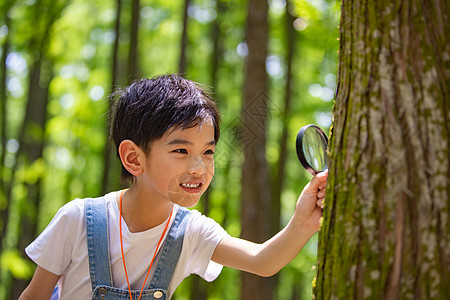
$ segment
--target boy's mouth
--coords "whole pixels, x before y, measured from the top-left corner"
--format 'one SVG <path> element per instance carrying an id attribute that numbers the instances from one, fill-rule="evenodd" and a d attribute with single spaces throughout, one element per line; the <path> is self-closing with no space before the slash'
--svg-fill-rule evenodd
<path id="1" fill-rule="evenodd" d="M 203 185 L 203 182 L 199 182 L 195 183 L 182 183 L 178 185 L 184 190 L 190 193 L 196 193 L 200 192 Z"/>

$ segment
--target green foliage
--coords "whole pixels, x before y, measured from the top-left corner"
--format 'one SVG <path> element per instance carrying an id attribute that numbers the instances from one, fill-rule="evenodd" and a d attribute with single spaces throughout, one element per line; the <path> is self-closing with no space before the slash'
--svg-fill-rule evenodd
<path id="1" fill-rule="evenodd" d="M 0 259 L 0 263 L 2 271 L 9 270 L 15 278 L 26 279 L 31 278 L 34 272 L 35 268 L 34 264 L 28 260 L 23 258 L 18 250 L 8 250 L 10 251 L 5 251 L 1 253 Z"/>

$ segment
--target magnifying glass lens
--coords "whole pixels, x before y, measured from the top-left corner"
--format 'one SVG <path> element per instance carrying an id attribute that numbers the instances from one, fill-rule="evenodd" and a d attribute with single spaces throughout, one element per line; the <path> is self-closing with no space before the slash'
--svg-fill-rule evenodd
<path id="1" fill-rule="evenodd" d="M 324 171 L 327 167 L 327 151 L 326 153 L 327 146 L 326 142 L 322 136 L 319 131 L 318 131 L 313 127 L 309 127 L 305 132 L 303 139 L 303 150 L 307 163 L 317 171 Z"/>
<path id="2" fill-rule="evenodd" d="M 327 155 L 328 139 L 326 135 L 318 126 L 310 124 L 303 127 L 299 130 L 297 137 L 296 145 L 297 149 L 297 154 L 300 161 L 307 171 L 314 175 L 318 173 L 323 171 L 328 168 L 328 157 Z"/>

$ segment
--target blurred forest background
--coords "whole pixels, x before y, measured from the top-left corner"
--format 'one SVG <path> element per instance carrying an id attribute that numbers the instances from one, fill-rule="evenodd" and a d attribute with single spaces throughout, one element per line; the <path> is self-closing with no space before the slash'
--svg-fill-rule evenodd
<path id="1" fill-rule="evenodd" d="M 332 117 L 331 113 L 336 85 L 339 11 L 339 3 L 327 0 L 269 0 L 268 5 L 268 27 L 252 28 L 246 24 L 251 8 L 246 1 L 213 0 L 156 1 L 136 0 L 3 0 L 0 7 L 0 118 L 1 122 L 0 169 L 0 299 L 15 299 L 33 274 L 35 266 L 22 251 L 47 225 L 60 206 L 77 197 L 94 197 L 119 188 L 120 166 L 108 142 L 108 114 L 113 104 L 109 94 L 138 78 L 178 72 L 211 88 L 223 117 L 221 138 L 215 155 L 216 175 L 209 191 L 195 208 L 214 218 L 232 235 L 241 236 L 241 209 L 242 171 L 246 141 L 238 138 L 242 125 L 243 94 L 249 53 L 246 37 L 262 30 L 268 36 L 268 50 L 264 63 L 268 78 L 267 91 L 261 94 L 268 106 L 264 116 L 267 120 L 264 140 L 268 174 L 271 184 L 271 193 L 273 231 L 286 224 L 293 212 L 298 195 L 311 176 L 300 165 L 295 154 L 295 138 L 299 127 L 314 122 L 328 132 Z M 317 236 L 305 246 L 299 256 L 274 278 L 274 299 L 310 299 L 316 261 Z M 194 276 L 189 277 L 176 291 L 174 299 L 239 299 L 241 279 L 238 271 L 225 268 L 217 280 L 208 284 Z"/>

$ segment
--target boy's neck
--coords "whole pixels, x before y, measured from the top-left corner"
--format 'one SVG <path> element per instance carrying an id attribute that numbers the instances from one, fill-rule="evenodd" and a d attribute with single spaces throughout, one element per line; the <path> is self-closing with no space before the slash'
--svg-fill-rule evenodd
<path id="1" fill-rule="evenodd" d="M 149 193 L 141 192 L 137 188 L 132 186 L 132 187 L 123 193 L 122 200 L 122 216 L 130 232 L 136 233 L 148 230 L 157 226 L 163 223 L 168 219 L 173 207 L 173 203 L 168 200 L 163 201 L 163 200 L 152 199 L 149 197 Z M 120 193 L 117 193 L 117 203 L 120 209 Z"/>

